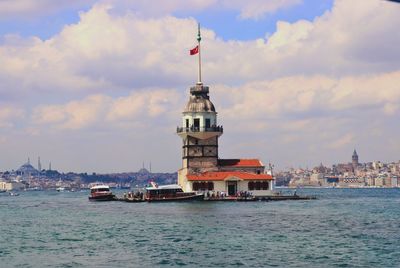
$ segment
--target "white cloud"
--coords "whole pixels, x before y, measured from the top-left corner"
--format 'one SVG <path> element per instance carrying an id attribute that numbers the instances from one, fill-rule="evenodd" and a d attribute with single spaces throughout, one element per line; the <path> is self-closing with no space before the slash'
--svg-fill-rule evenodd
<path id="1" fill-rule="evenodd" d="M 0 60 L 6 63 L 0 67 L 0 76 L 4 82 L 0 89 L 0 93 L 19 95 L 40 92 L 49 93 L 57 91 L 56 97 L 71 92 L 79 92 L 83 94 L 104 93 L 109 94 L 117 92 L 124 94 L 133 88 L 156 87 L 167 87 L 187 85 L 194 81 L 196 74 L 196 58 L 188 56 L 188 50 L 195 44 L 196 22 L 192 19 L 178 19 L 170 16 L 154 19 L 144 19 L 132 14 L 116 15 L 111 12 L 109 6 L 97 5 L 87 12 L 82 13 L 79 23 L 66 26 L 60 33 L 45 41 L 36 38 L 24 39 L 8 36 L 0 48 Z M 353 1 L 364 7 L 347 19 L 347 2 L 338 1 L 335 5 L 334 9 L 312 22 L 300 21 L 294 23 L 278 22 L 277 31 L 267 40 L 262 39 L 250 41 L 222 41 L 212 30 L 203 29 L 203 69 L 205 81 L 230 85 L 247 83 L 253 80 L 271 80 L 282 77 L 323 75 L 333 77 L 368 75 L 399 70 L 400 52 L 393 44 L 400 43 L 400 36 L 393 34 L 395 26 L 398 22 L 398 15 L 393 9 L 377 0 Z M 303 105 L 307 105 L 307 98 L 312 97 L 303 95 Z M 372 40 L 370 28 L 376 30 Z M 370 24 L 368 28 L 360 27 L 366 23 Z M 352 3 L 349 8 L 356 7 Z M 381 12 L 375 12 L 378 7 Z M 10 86 L 16 90 L 10 91 Z"/>
<path id="2" fill-rule="evenodd" d="M 43 105 L 35 108 L 32 118 L 34 124 L 51 126 L 61 129 L 73 129 L 77 130 L 90 127 L 108 129 L 113 129 L 117 125 L 124 122 L 129 121 L 133 122 L 151 120 L 161 116 L 168 117 L 168 114 L 172 112 L 178 101 L 179 97 L 176 91 L 164 89 L 148 89 L 137 92 L 133 92 L 128 96 L 114 99 L 106 95 L 99 94 L 95 95 L 91 95 L 81 100 L 76 100 L 60 105 Z"/>
<path id="3" fill-rule="evenodd" d="M 264 118 L 274 118 L 287 115 L 308 116 L 318 116 L 318 113 L 332 114 L 353 109 L 363 110 L 380 108 L 385 109 L 386 112 L 393 111 L 396 104 L 400 104 L 400 71 L 378 75 L 335 78 L 324 76 L 311 76 L 309 77 L 299 76 L 281 78 L 270 81 L 263 81 L 253 82 L 237 87 L 231 87 L 221 86 L 217 87 L 217 96 L 223 101 L 223 112 L 227 118 L 235 118 L 239 115 L 257 120 Z"/>
<path id="4" fill-rule="evenodd" d="M 382 151 L 382 140 L 399 130 L 392 122 L 399 114 L 400 96 L 400 54 L 396 44 L 400 43 L 396 27 L 399 21 L 398 10 L 383 1 L 349 1 L 337 0 L 333 9 L 313 21 L 279 22 L 277 29 L 269 38 L 248 41 L 222 40 L 210 29 L 203 29 L 203 75 L 205 82 L 211 86 L 211 98 L 217 107 L 220 123 L 225 126 L 224 141 L 238 139 L 242 145 L 254 146 L 255 154 L 261 157 L 268 152 L 279 161 L 309 161 L 322 156 L 315 153 L 322 148 L 338 148 L 342 150 L 354 143 L 367 144 L 377 152 Z M 0 96 L 4 104 L 0 110 L 0 126 L 17 126 L 37 136 L 62 135 L 67 128 L 69 134 L 93 133 L 99 129 L 106 129 L 111 133 L 125 130 L 136 134 L 144 126 L 153 133 L 169 133 L 168 138 L 162 139 L 166 148 L 178 139 L 173 135 L 174 127 L 180 123 L 180 114 L 188 94 L 187 89 L 196 79 L 196 58 L 188 56 L 188 50 L 195 44 L 196 22 L 192 19 L 179 19 L 172 16 L 145 18 L 134 13 L 115 13 L 106 5 L 96 5 L 88 11 L 81 13 L 79 22 L 67 26 L 58 34 L 45 41 L 35 37 L 25 39 L 14 35 L 4 37 L 0 49 L 0 80 Z M 281 151 L 287 150 L 299 153 L 308 152 L 307 159 L 286 158 Z M 19 135 L 2 131 L 1 136 L 8 141 Z M 30 123 L 23 116 L 33 110 Z M 157 149 L 142 148 L 150 153 L 157 154 Z M 151 143 L 148 137 L 143 137 L 141 144 Z M 207 5 L 217 5 L 219 1 L 209 1 L 203 8 Z M 20 147 L 21 152 L 31 144 Z M 226 153 L 234 153 L 225 147 Z M 175 10 L 173 4 L 167 9 Z M 108 146 L 113 147 L 110 138 Z M 254 13 L 255 17 L 263 15 Z"/>
<path id="5" fill-rule="evenodd" d="M 3 128 L 7 128 L 12 127 L 15 125 L 15 121 L 20 119 L 24 117 L 24 113 L 23 109 L 11 106 L 7 105 L 9 106 L 6 106 L 0 107 L 0 127 Z"/>
<path id="6" fill-rule="evenodd" d="M 348 148 L 354 141 L 354 135 L 351 133 L 349 133 L 341 137 L 336 140 L 335 140 L 327 147 L 333 149 L 337 149 L 345 146 Z"/>

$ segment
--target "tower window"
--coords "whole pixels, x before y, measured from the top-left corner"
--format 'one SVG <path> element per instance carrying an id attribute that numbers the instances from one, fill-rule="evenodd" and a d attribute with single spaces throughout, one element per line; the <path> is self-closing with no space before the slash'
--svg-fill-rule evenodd
<path id="1" fill-rule="evenodd" d="M 195 120 L 194 118 L 194 126 L 195 130 L 199 130 L 200 126 L 200 119 L 196 118 Z"/>
<path id="2" fill-rule="evenodd" d="M 210 119 L 206 118 L 208 119 L 205 119 L 205 128 L 208 129 L 209 129 L 211 124 L 210 123 Z"/>
<path id="3" fill-rule="evenodd" d="M 189 119 L 186 119 L 186 128 L 189 128 Z"/>

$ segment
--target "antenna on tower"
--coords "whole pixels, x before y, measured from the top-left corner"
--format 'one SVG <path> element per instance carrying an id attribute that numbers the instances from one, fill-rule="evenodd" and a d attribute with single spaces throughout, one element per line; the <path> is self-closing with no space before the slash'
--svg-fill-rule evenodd
<path id="1" fill-rule="evenodd" d="M 198 25 L 198 33 L 197 37 L 198 45 L 198 58 L 199 68 L 198 73 L 199 71 L 198 76 L 198 84 L 202 84 L 201 67 L 201 48 L 200 43 L 201 39 L 200 24 L 199 22 Z"/>
<path id="2" fill-rule="evenodd" d="M 149 164 L 149 170 L 151 174 L 152 169 L 151 160 Z"/>
<path id="3" fill-rule="evenodd" d="M 202 85 L 201 68 L 201 51 L 200 46 L 201 36 L 200 27 L 200 23 L 198 23 L 198 32 L 197 37 L 198 45 L 194 48 L 190 50 L 190 55 L 194 55 L 198 54 L 198 80 L 197 85 Z"/>

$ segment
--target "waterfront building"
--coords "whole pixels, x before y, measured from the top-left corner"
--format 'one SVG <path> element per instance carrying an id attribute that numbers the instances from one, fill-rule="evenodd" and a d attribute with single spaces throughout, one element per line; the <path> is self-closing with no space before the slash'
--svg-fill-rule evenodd
<path id="1" fill-rule="evenodd" d="M 384 177 L 382 176 L 377 176 L 379 177 L 375 178 L 375 186 L 382 187 L 386 185 L 385 183 L 386 181 Z"/>
<path id="2" fill-rule="evenodd" d="M 391 187 L 399 187 L 398 180 L 399 179 L 398 176 L 394 175 L 392 175 L 391 180 Z"/>
<path id="3" fill-rule="evenodd" d="M 274 178 L 270 175 L 265 173 L 265 165 L 258 159 L 220 159 L 218 152 L 218 140 L 223 133 L 223 127 L 217 123 L 217 113 L 214 104 L 211 102 L 209 94 L 209 87 L 204 85 L 201 80 L 200 38 L 200 29 L 198 35 L 198 46 L 191 53 L 199 55 L 199 68 L 198 81 L 195 86 L 190 88 L 190 93 L 189 100 L 183 112 L 181 127 L 177 127 L 177 133 L 182 139 L 182 167 L 178 172 L 178 184 L 182 187 L 184 191 L 204 191 L 223 192 L 231 196 L 235 195 L 239 192 L 244 191 L 250 192 L 254 195 L 268 195 L 272 193 Z"/>
<path id="4" fill-rule="evenodd" d="M 24 189 L 26 185 L 20 182 L 14 181 L 8 181 L 0 179 L 0 190 L 12 191 L 16 190 L 20 190 Z"/>

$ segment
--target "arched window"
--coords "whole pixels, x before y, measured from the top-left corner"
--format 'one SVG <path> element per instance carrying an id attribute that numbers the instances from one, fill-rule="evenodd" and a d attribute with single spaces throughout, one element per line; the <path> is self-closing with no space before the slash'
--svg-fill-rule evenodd
<path id="1" fill-rule="evenodd" d="M 193 191 L 210 191 L 214 190 L 214 183 L 212 182 L 193 182 L 192 189 L 193 187 Z"/>
<path id="2" fill-rule="evenodd" d="M 193 187 L 193 191 L 198 191 L 199 189 L 199 183 L 198 182 L 194 182 L 193 185 L 192 189 Z"/>
<path id="3" fill-rule="evenodd" d="M 208 182 L 208 190 L 210 191 L 214 190 L 214 183 L 212 182 Z"/>
<path id="4" fill-rule="evenodd" d="M 254 190 L 254 182 L 250 181 L 249 183 L 248 181 L 248 190 Z"/>
<path id="5" fill-rule="evenodd" d="M 261 186 L 262 190 L 268 190 L 269 184 L 267 181 L 263 181 L 262 184 L 262 188 Z"/>
<path id="6" fill-rule="evenodd" d="M 259 181 L 258 180 L 255 184 L 255 190 L 260 190 L 261 188 L 261 182 Z"/>
<path id="7" fill-rule="evenodd" d="M 207 189 L 207 183 L 206 182 L 202 182 L 200 188 L 200 190 L 204 190 Z"/>

